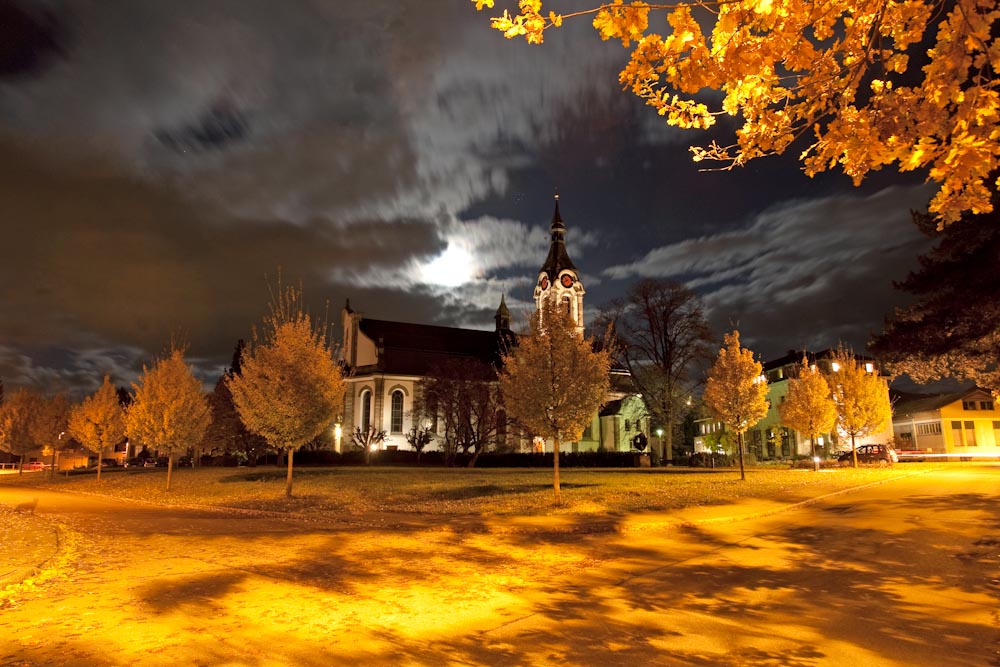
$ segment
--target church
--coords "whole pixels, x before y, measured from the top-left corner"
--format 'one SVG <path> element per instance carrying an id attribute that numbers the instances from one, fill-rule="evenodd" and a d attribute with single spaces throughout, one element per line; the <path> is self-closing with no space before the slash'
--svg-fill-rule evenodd
<path id="1" fill-rule="evenodd" d="M 510 313 L 502 296 L 495 317 L 495 330 L 477 330 L 371 319 L 346 304 L 342 312 L 342 360 L 345 371 L 346 388 L 344 410 L 340 430 L 347 442 L 342 444 L 338 439 L 338 449 L 351 447 L 349 436 L 357 427 L 366 432 L 370 426 L 386 434 L 381 447 L 400 450 L 409 448 L 405 434 L 413 427 L 412 406 L 419 383 L 437 366 L 448 360 L 476 360 L 498 367 L 504 342 L 516 336 L 512 331 Z M 578 442 L 563 444 L 562 451 L 629 451 L 634 438 L 641 432 L 649 436 L 649 417 L 640 397 L 631 392 L 628 372 L 617 369 L 612 371 L 612 389 L 603 408 L 596 414 Z M 550 250 L 538 273 L 533 295 L 537 309 L 545 299 L 553 297 L 565 304 L 582 336 L 584 331 L 584 284 L 566 249 L 566 226 L 559 211 L 559 199 L 557 194 L 550 232 Z M 551 451 L 551 445 L 510 428 L 502 441 L 494 444 L 494 451 Z M 438 433 L 428 449 L 435 449 L 444 433 Z"/>

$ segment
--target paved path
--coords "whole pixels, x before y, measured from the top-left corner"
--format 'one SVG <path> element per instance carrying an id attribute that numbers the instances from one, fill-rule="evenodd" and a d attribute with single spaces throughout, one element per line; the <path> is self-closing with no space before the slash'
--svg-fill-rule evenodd
<path id="1" fill-rule="evenodd" d="M 30 489 L 0 489 L 0 506 L 38 499 L 36 513 L 22 518 L 60 526 L 68 538 L 63 575 L 26 594 L 18 606 L 0 612 L 0 665 L 661 665 L 798 667 L 1000 665 L 1000 467 L 987 465 L 938 471 L 830 498 L 820 503 L 744 521 L 692 522 L 684 528 L 650 530 L 648 516 L 621 532 L 586 534 L 456 531 L 418 524 L 381 528 L 333 525 L 203 510 L 128 506 L 106 499 Z M 711 508 L 691 511 L 685 518 L 716 519 Z M 776 505 L 757 502 L 741 508 L 755 514 Z"/>

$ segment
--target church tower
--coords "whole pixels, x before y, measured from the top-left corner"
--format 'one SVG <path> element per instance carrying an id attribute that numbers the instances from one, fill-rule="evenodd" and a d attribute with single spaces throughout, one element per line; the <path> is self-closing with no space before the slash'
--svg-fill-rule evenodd
<path id="1" fill-rule="evenodd" d="M 566 226 L 561 217 L 559 207 L 559 198 L 558 193 L 555 197 L 555 207 L 550 229 L 550 247 L 548 255 L 539 273 L 534 292 L 536 308 L 540 310 L 545 299 L 555 298 L 560 307 L 565 307 L 576 323 L 578 333 L 582 336 L 584 331 L 583 314 L 583 300 L 585 292 L 576 269 L 568 255 L 565 243 Z"/>

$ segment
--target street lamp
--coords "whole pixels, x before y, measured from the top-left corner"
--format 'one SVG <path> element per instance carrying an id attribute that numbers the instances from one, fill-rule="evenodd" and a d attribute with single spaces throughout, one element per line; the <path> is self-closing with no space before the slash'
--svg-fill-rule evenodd
<path id="1" fill-rule="evenodd" d="M 659 440 L 661 457 L 666 463 L 666 453 L 664 449 L 664 444 L 662 439 L 664 431 L 662 427 L 656 429 L 656 433 Z"/>
<path id="2" fill-rule="evenodd" d="M 61 449 L 61 442 L 62 438 L 65 434 L 65 431 L 62 431 L 58 436 L 57 440 L 59 443 L 56 448 L 53 449 L 53 458 L 52 469 L 50 473 L 50 479 L 54 477 L 58 461 L 59 453 Z"/>

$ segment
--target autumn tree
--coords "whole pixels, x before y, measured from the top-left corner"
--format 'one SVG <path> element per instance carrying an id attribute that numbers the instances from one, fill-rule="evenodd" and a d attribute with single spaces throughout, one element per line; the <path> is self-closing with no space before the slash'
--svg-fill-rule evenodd
<path id="1" fill-rule="evenodd" d="M 925 169 L 939 187 L 929 209 L 945 223 L 955 221 L 963 211 L 991 211 L 989 189 L 1000 184 L 990 173 L 1000 161 L 1000 136 L 995 132 L 1000 116 L 1000 10 L 995 0 L 688 0 L 667 4 L 616 0 L 563 15 L 544 11 L 541 0 L 520 0 L 518 14 L 495 17 L 491 25 L 509 38 L 524 36 L 529 43 L 541 44 L 546 30 L 560 27 L 564 21 L 589 16 L 602 39 L 620 41 L 632 56 L 618 77 L 621 85 L 645 101 L 670 125 L 686 128 L 710 129 L 720 116 L 739 116 L 742 123 L 731 146 L 691 147 L 694 160 L 716 160 L 725 168 L 744 165 L 751 159 L 783 152 L 794 145 L 809 176 L 840 166 L 857 184 L 870 172 L 892 164 L 902 171 Z M 494 0 L 472 0 L 478 9 L 494 6 Z M 697 96 L 704 89 L 719 91 L 722 98 Z M 808 145 L 795 141 L 811 134 Z M 667 20 L 650 22 L 662 12 Z"/>
<path id="2" fill-rule="evenodd" d="M 227 380 L 237 411 L 248 430 L 262 436 L 272 448 L 287 451 L 286 496 L 291 497 L 292 491 L 294 451 L 320 434 L 342 410 L 345 387 L 340 367 L 335 360 L 326 326 L 315 326 L 309 314 L 304 311 L 301 291 L 292 287 L 280 288 L 264 320 L 263 332 L 254 331 L 252 341 L 243 357 L 241 371 Z"/>
<path id="3" fill-rule="evenodd" d="M 836 424 L 839 431 L 851 439 L 852 467 L 858 467 L 856 447 L 855 441 L 882 430 L 891 422 L 892 412 L 886 380 L 878 375 L 873 366 L 860 363 L 853 354 L 845 350 L 840 350 L 832 357 L 831 368 L 828 380 L 836 406 L 837 412 Z"/>
<path id="4" fill-rule="evenodd" d="M 713 416 L 737 434 L 737 444 L 739 456 L 741 480 L 745 480 L 744 449 L 744 433 L 767 415 L 768 410 L 767 385 L 762 376 L 762 365 L 755 360 L 751 351 L 741 347 L 738 329 L 724 336 L 724 345 L 708 375 L 703 401 Z"/>
<path id="5" fill-rule="evenodd" d="M 34 413 L 31 417 L 29 428 L 32 444 L 41 450 L 43 455 L 48 455 L 52 457 L 50 476 L 54 474 L 57 454 L 63 442 L 62 437 L 67 430 L 71 407 L 70 402 L 64 394 L 60 393 L 50 397 L 39 397 Z"/>
<path id="6" fill-rule="evenodd" d="M 647 408 L 664 430 L 661 459 L 672 459 L 674 432 L 690 409 L 693 386 L 692 372 L 697 363 L 709 359 L 708 349 L 712 336 L 700 299 L 687 287 L 677 282 L 657 279 L 643 279 L 632 286 L 625 298 L 611 303 L 603 309 L 598 321 L 610 323 L 616 343 L 617 357 L 630 373 L 637 392 L 641 394 Z"/>
<path id="7" fill-rule="evenodd" d="M 143 445 L 168 453 L 168 464 L 166 490 L 171 488 L 173 462 L 176 455 L 200 444 L 211 421 L 211 413 L 200 381 L 196 379 L 191 369 L 184 361 L 183 350 L 175 347 L 163 358 L 158 360 L 151 368 L 143 367 L 143 372 L 137 383 L 133 383 L 133 401 L 126 413 L 126 427 L 130 438 Z"/>
<path id="8" fill-rule="evenodd" d="M 939 234 L 932 216 L 922 213 L 913 212 L 914 223 L 924 234 L 940 239 L 933 249 L 919 259 L 919 268 L 894 286 L 917 298 L 910 306 L 898 309 L 885 323 L 884 331 L 869 342 L 869 350 L 894 374 L 907 374 L 914 380 L 921 383 L 948 377 L 973 381 L 1000 394 L 1000 245 L 1000 209 L 991 213 L 977 216 L 968 215 Z M 1000 193 L 994 193 L 994 204 L 1000 203 Z"/>
<path id="9" fill-rule="evenodd" d="M 421 384 L 415 403 L 415 413 L 434 414 L 443 422 L 446 449 L 452 451 L 459 449 L 465 454 L 473 453 L 467 466 L 474 467 L 479 455 L 490 445 L 494 443 L 507 426 L 506 412 L 497 381 L 497 373 L 492 366 L 474 359 L 455 359 L 441 363 L 429 371 L 427 377 Z"/>
<path id="10" fill-rule="evenodd" d="M 806 434 L 810 439 L 815 470 L 819 469 L 816 446 L 817 434 L 831 432 L 836 424 L 837 411 L 830 387 L 824 375 L 814 366 L 810 366 L 807 359 L 803 357 L 797 377 L 790 379 L 788 392 L 785 399 L 779 406 L 779 412 L 782 424 L 795 430 Z"/>
<path id="11" fill-rule="evenodd" d="M 520 337 L 515 345 L 503 355 L 503 370 L 499 376 L 501 393 L 508 415 L 533 434 L 553 439 L 554 474 L 553 481 L 555 504 L 561 504 L 559 473 L 560 442 L 564 440 L 578 440 L 606 398 L 612 357 L 607 349 L 595 350 L 594 340 L 578 335 L 576 323 L 570 314 L 552 300 L 546 300 L 532 318 L 528 334 Z"/>
<path id="12" fill-rule="evenodd" d="M 27 389 L 21 388 L 12 393 L 0 406 L 0 450 L 10 453 L 19 457 L 18 469 L 19 475 L 23 473 L 24 457 L 36 447 L 32 437 L 31 428 L 33 416 L 36 412 L 40 403 L 44 400 L 41 396 Z"/>
<path id="13" fill-rule="evenodd" d="M 115 388 L 109 381 L 109 377 L 105 375 L 103 382 L 96 392 L 71 409 L 68 426 L 68 433 L 86 449 L 97 454 L 97 480 L 101 480 L 101 465 L 104 451 L 109 447 L 113 447 L 123 440 L 126 434 L 123 409 L 119 403 Z"/>

